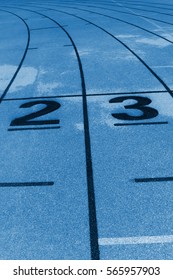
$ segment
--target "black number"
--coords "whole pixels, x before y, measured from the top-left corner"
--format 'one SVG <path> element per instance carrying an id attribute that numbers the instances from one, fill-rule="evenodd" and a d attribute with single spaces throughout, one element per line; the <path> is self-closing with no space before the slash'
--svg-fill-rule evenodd
<path id="1" fill-rule="evenodd" d="M 145 97 L 133 96 L 121 96 L 123 97 L 118 97 L 114 98 L 109 101 L 111 103 L 120 103 L 126 100 L 133 100 L 138 101 L 134 104 L 130 105 L 125 105 L 124 108 L 127 109 L 135 109 L 140 110 L 143 114 L 140 116 L 133 116 L 126 113 L 116 113 L 112 114 L 113 117 L 122 120 L 140 120 L 153 118 L 157 116 L 158 115 L 158 111 L 155 109 L 151 107 L 147 106 L 148 105 L 152 102 L 149 98 Z"/>
<path id="2" fill-rule="evenodd" d="M 155 275 L 160 275 L 161 274 L 160 267 L 155 267 Z"/>
<path id="3" fill-rule="evenodd" d="M 59 120 L 32 120 L 34 119 L 41 116 L 45 115 L 54 111 L 60 108 L 61 105 L 58 102 L 54 101 L 34 101 L 32 102 L 28 102 L 21 105 L 20 108 L 28 108 L 39 104 L 43 104 L 47 106 L 46 107 L 36 112 L 32 113 L 29 114 L 19 118 L 14 119 L 11 123 L 10 125 L 13 126 L 33 125 L 37 125 L 54 124 L 59 124 Z"/>

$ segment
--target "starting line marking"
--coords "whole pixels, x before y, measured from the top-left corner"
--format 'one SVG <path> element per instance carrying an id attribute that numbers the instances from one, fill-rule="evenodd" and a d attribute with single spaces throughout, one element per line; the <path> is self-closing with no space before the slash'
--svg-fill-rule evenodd
<path id="1" fill-rule="evenodd" d="M 173 243 L 173 235 L 165 235 L 161 236 L 147 236 L 135 237 L 117 238 L 99 238 L 99 245 L 106 246 L 118 245 L 122 245 L 143 244 L 148 244 L 165 243 Z"/>

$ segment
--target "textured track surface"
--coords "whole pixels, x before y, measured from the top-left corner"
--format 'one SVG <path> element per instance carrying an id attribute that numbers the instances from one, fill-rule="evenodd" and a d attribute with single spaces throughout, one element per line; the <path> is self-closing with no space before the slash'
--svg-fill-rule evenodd
<path id="1" fill-rule="evenodd" d="M 1 150 L 0 193 L 0 259 L 7 259 L 164 259 L 173 259 L 173 173 L 172 169 L 173 155 L 173 19 L 173 4 L 169 1 L 162 2 L 158 0 L 136 1 L 131 0 L 107 1 L 87 1 L 54 0 L 50 1 L 0 1 L 0 126 L 1 130 L 0 141 Z"/>

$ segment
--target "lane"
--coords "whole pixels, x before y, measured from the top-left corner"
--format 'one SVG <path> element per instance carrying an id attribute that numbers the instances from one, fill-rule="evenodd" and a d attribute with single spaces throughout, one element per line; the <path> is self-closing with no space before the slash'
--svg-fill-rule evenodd
<path id="1" fill-rule="evenodd" d="M 0 139 L 1 147 L 1 184 L 0 190 L 1 196 L 1 213 L 0 217 L 1 225 L 0 240 L 1 246 L 0 259 L 90 259 L 90 248 L 88 219 L 87 186 L 85 171 L 85 152 L 83 130 L 83 123 L 82 100 L 79 96 L 76 101 L 69 99 L 62 100 L 53 99 L 61 104 L 61 108 L 49 117 L 43 116 L 48 120 L 55 119 L 60 121 L 60 129 L 52 129 L 47 125 L 47 130 L 38 130 L 36 125 L 34 130 L 28 125 L 29 130 L 8 132 L 7 128 L 13 128 L 9 125 L 13 119 L 31 113 L 31 111 L 19 108 L 23 101 L 2 102 L 1 107 L 0 118 L 4 120 L 1 123 L 1 135 Z M 53 186 L 48 186 L 49 182 L 53 182 Z M 45 181 L 45 186 L 41 184 Z M 28 188 L 28 184 L 33 185 Z"/>
<path id="2" fill-rule="evenodd" d="M 97 212 L 99 235 L 99 242 L 101 255 L 101 259 L 172 259 L 172 239 L 167 243 L 165 236 L 169 237 L 172 233 L 172 196 L 173 196 L 171 180 L 165 180 L 171 178 L 172 174 L 171 161 L 172 163 L 172 116 L 173 102 L 171 97 L 167 94 L 157 94 L 145 95 L 152 100 L 151 107 L 156 109 L 160 113 L 153 119 L 143 120 L 144 124 L 149 121 L 153 125 L 137 125 L 142 121 L 136 120 L 123 120 L 122 112 L 134 117 L 140 116 L 137 112 L 123 108 L 130 103 L 110 103 L 112 97 L 103 97 L 100 101 L 100 97 L 88 97 L 91 134 L 91 139 L 93 154 L 93 167 L 95 178 Z M 141 180 L 135 181 L 139 178 L 162 178 L 162 180 Z M 159 122 L 168 121 L 168 124 L 156 125 L 152 122 L 157 120 Z M 148 242 L 138 242 L 141 236 L 146 236 Z M 132 102 L 133 96 L 131 96 L 131 106 L 135 101 Z M 121 116 L 121 120 L 116 118 L 117 115 Z M 120 95 L 119 97 L 125 98 L 128 96 Z M 136 239 L 136 243 L 129 242 Z M 109 241 L 103 243 L 105 239 Z M 116 102 L 117 94 L 114 100 Z M 139 95 L 140 97 L 144 97 L 144 95 Z M 128 125 L 133 122 L 133 125 Z"/>
<path id="3" fill-rule="evenodd" d="M 65 56 L 69 50 L 63 46 L 70 43 L 66 33 L 63 37 L 61 29 L 49 29 L 51 21 L 31 12 L 21 14 L 26 19 L 30 29 L 34 29 L 31 38 L 30 50 L 27 55 L 21 69 L 11 87 L 6 98 L 11 96 L 20 97 L 20 100 L 2 102 L 0 114 L 1 124 L 1 135 L 0 139 L 1 147 L 1 160 L 2 164 L 0 186 L 1 212 L 0 219 L 2 227 L 0 234 L 1 251 L 0 259 L 91 259 L 88 203 L 86 199 L 88 195 L 87 190 L 84 131 L 83 110 L 83 102 L 79 69 L 75 57 L 75 63 L 69 67 L 76 67 L 74 75 L 79 79 L 78 83 L 73 82 L 80 92 L 75 99 L 71 98 L 69 90 L 63 91 L 70 96 L 60 100 L 56 98 L 49 100 L 49 93 L 53 94 L 51 90 L 56 88 L 56 95 L 58 90 L 57 84 L 51 88 L 52 82 L 52 75 L 49 65 L 52 60 L 56 66 L 57 54 L 64 47 L 64 58 L 61 52 L 61 60 L 63 65 Z M 40 72 L 49 80 L 49 85 L 45 82 L 42 86 L 44 94 L 41 90 L 41 95 L 45 95 L 46 99 L 39 99 L 39 93 L 35 79 L 40 82 L 39 74 L 35 71 L 33 77 L 31 69 L 38 69 L 42 66 L 41 59 L 46 63 Z M 36 96 L 38 100 L 23 101 L 22 96 L 31 98 Z M 61 72 L 55 69 L 56 81 Z M 21 73 L 26 67 L 29 72 Z M 29 83 L 25 84 L 26 79 L 30 77 Z M 55 37 L 55 30 L 60 36 Z M 58 123 L 61 128 L 55 129 Z M 69 76 L 69 80 L 73 79 L 73 75 Z M 46 65 L 50 57 L 51 61 Z M 67 72 L 67 64 L 64 67 Z M 39 29 L 44 26 L 44 30 Z M 47 57 L 44 61 L 43 56 Z"/>

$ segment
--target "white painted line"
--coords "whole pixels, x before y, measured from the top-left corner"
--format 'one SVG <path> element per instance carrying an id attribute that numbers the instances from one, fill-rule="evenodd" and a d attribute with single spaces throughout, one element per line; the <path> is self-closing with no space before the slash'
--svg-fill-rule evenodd
<path id="1" fill-rule="evenodd" d="M 146 244 L 169 243 L 173 243 L 173 235 L 164 235 L 162 236 L 146 236 L 134 237 L 116 238 L 99 238 L 99 245 L 106 246 L 114 245 L 137 244 Z"/>

